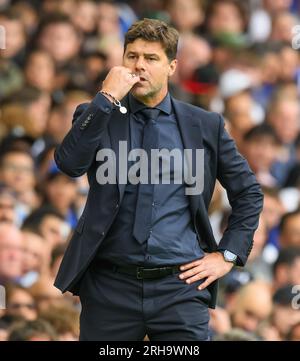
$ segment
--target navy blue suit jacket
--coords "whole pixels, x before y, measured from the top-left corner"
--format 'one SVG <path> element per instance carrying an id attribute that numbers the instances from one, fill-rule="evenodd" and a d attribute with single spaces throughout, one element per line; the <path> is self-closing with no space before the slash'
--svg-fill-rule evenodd
<path id="1" fill-rule="evenodd" d="M 171 97 L 185 149 L 204 149 L 204 191 L 198 195 L 189 195 L 191 212 L 201 247 L 208 252 L 212 252 L 218 249 L 226 249 L 238 255 L 238 266 L 245 264 L 253 244 L 253 235 L 258 225 L 259 214 L 262 208 L 263 196 L 259 185 L 245 158 L 238 152 L 235 144 L 224 128 L 224 120 L 218 113 L 208 112 L 200 108 L 177 100 Z M 109 108 L 101 109 L 97 104 L 97 97 L 103 97 L 99 93 L 92 102 L 79 105 L 74 114 L 72 127 L 62 142 L 55 151 L 55 158 L 57 165 L 63 172 L 72 177 L 80 176 L 87 172 L 90 188 L 86 204 L 66 251 L 57 276 L 54 285 L 63 292 L 69 291 L 78 296 L 81 278 L 95 256 L 100 245 L 105 237 L 117 214 L 124 191 L 125 185 L 119 183 L 100 185 L 96 179 L 96 172 L 99 164 L 96 160 L 96 152 L 103 148 L 109 148 L 114 150 L 118 161 L 119 140 L 129 141 L 129 113 L 121 114 L 115 106 L 110 113 Z M 217 178 L 226 190 L 232 211 L 227 228 L 218 246 L 215 240 L 208 216 L 208 208 L 213 192 Z M 208 286 L 212 296 L 209 307 L 214 308 L 216 303 L 218 281 Z M 128 109 L 128 96 L 121 101 Z"/>

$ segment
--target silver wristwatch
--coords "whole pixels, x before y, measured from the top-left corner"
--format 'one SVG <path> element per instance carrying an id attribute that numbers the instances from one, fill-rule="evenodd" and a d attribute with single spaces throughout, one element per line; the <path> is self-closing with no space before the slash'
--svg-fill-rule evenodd
<path id="1" fill-rule="evenodd" d="M 235 266 L 237 259 L 237 255 L 230 251 L 226 250 L 217 250 L 222 253 L 225 261 L 234 263 Z"/>

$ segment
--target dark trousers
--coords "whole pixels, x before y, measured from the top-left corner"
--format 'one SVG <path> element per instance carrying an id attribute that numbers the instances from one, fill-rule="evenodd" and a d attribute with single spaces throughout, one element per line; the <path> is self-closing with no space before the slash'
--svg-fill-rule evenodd
<path id="1" fill-rule="evenodd" d="M 141 280 L 129 275 L 98 267 L 91 266 L 85 274 L 80 287 L 80 297 L 82 308 L 80 319 L 80 340 L 109 341 L 142 341 L 147 333 L 150 341 L 203 341 L 209 339 L 208 323 L 209 319 L 208 306 L 210 295 L 208 289 L 198 290 L 197 286 L 204 280 L 197 281 L 191 284 L 187 284 L 178 277 L 179 273 L 169 275 L 159 279 L 153 279 Z"/>

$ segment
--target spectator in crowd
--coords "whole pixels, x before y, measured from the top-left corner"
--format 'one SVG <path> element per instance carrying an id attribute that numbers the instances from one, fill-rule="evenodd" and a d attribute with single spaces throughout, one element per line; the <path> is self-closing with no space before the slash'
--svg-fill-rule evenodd
<path id="1" fill-rule="evenodd" d="M 52 305 L 47 309 L 40 313 L 40 317 L 50 323 L 56 331 L 58 340 L 63 341 L 78 341 L 79 337 L 79 312 L 74 309 L 70 308 L 69 305 L 64 305 L 61 304 L 57 305 Z"/>
<path id="2" fill-rule="evenodd" d="M 38 316 L 35 301 L 34 299 L 28 290 L 20 286 L 9 284 L 6 288 L 6 314 L 9 315 L 18 316 L 22 317 L 26 320 L 36 320 Z"/>
<path id="3" fill-rule="evenodd" d="M 2 26 L 6 29 L 6 33 L 5 42 L 6 42 L 5 51 L 0 49 L 0 53 L 2 58 L 13 60 L 17 65 L 22 66 L 24 58 L 24 54 L 26 41 L 26 34 L 25 30 L 24 25 L 16 12 L 12 10 L 8 10 L 5 12 L 0 13 L 0 22 Z"/>
<path id="4" fill-rule="evenodd" d="M 42 136 L 45 131 L 47 123 L 49 111 L 50 111 L 50 101 L 51 103 L 50 95 L 46 92 L 33 87 L 24 87 L 22 91 L 16 96 L 21 99 L 21 103 L 24 107 L 25 112 L 29 114 L 32 118 L 35 124 L 36 132 L 36 138 Z"/>
<path id="5" fill-rule="evenodd" d="M 32 3 L 27 1 L 22 0 L 18 0 L 16 1 L 11 1 L 12 5 L 11 10 L 17 14 L 19 18 L 22 22 L 23 23 L 26 35 L 31 36 L 33 35 L 37 28 L 38 23 L 39 19 L 38 12 L 37 10 Z"/>
<path id="6" fill-rule="evenodd" d="M 17 202 L 16 197 L 13 191 L 9 187 L 0 184 L 0 223 L 5 222 L 16 224 L 17 222 L 17 216 L 15 208 Z"/>
<path id="7" fill-rule="evenodd" d="M 289 246 L 293 246 L 300 247 L 300 211 L 299 209 L 295 210 L 296 211 L 286 213 L 283 215 L 279 226 L 280 236 L 280 246 L 284 248 Z"/>
<path id="8" fill-rule="evenodd" d="M 292 328 L 293 327 L 300 322 L 300 314 L 299 309 L 293 306 L 293 299 L 295 298 L 295 294 L 293 291 L 293 286 L 288 285 L 278 289 L 273 296 L 273 300 L 274 306 L 272 315 L 271 320 L 271 324 L 279 334 L 279 340 L 286 340 Z"/>
<path id="9" fill-rule="evenodd" d="M 298 24 L 298 21 L 297 17 L 289 12 L 280 12 L 274 16 L 272 20 L 272 31 L 270 35 L 270 40 L 274 42 L 283 42 L 290 43 L 292 42 L 293 34 L 291 30 L 294 27 Z"/>
<path id="10" fill-rule="evenodd" d="M 242 2 L 238 0 L 213 0 L 208 2 L 208 7 L 206 11 L 206 24 L 208 32 L 212 35 L 216 35 L 221 33 L 225 33 L 242 34 L 246 31 L 248 20 L 248 15 L 247 2 Z"/>
<path id="11" fill-rule="evenodd" d="M 247 284 L 240 289 L 231 303 L 228 308 L 232 321 L 232 326 L 239 328 L 252 333 L 256 333 L 261 322 L 268 319 L 271 314 L 272 308 L 272 298 L 271 289 L 269 284 L 261 281 L 254 281 Z"/>
<path id="12" fill-rule="evenodd" d="M 57 337 L 54 328 L 47 322 L 41 319 L 30 321 L 23 321 L 15 324 L 10 331 L 8 338 L 8 341 L 53 341 L 57 340 Z"/>
<path id="13" fill-rule="evenodd" d="M 6 103 L 3 107 L 2 111 L 1 118 L 3 129 L 3 137 L 6 136 L 8 137 L 12 134 L 16 136 L 26 136 L 34 139 L 41 135 L 40 129 L 38 125 L 29 113 L 26 112 L 24 106 L 18 103 L 11 101 L 13 102 Z"/>
<path id="14" fill-rule="evenodd" d="M 259 221 L 259 225 L 256 232 L 255 231 L 253 246 L 249 256 L 249 260 L 246 265 L 245 269 L 249 271 L 255 279 L 264 280 L 268 282 L 272 282 L 272 275 L 271 266 L 265 258 L 265 255 L 263 251 L 266 243 L 268 233 L 267 232 L 267 228 L 265 220 L 263 216 L 261 216 Z"/>
<path id="15" fill-rule="evenodd" d="M 279 225 L 281 218 L 286 211 L 284 206 L 281 200 L 278 188 L 263 187 L 264 196 L 264 204 L 262 214 L 266 222 L 267 227 L 268 231 L 268 235 L 267 244 L 265 248 L 266 253 L 269 255 L 267 256 L 271 263 L 275 261 L 278 255 L 279 241 Z"/>
<path id="16" fill-rule="evenodd" d="M 29 288 L 29 291 L 35 299 L 38 311 L 41 312 L 47 309 L 52 305 L 54 305 L 62 303 L 65 297 L 53 286 L 53 280 L 48 276 L 43 276 Z"/>
<path id="17" fill-rule="evenodd" d="M 78 55 L 80 47 L 80 34 L 71 21 L 66 15 L 61 15 L 57 14 L 49 17 L 41 25 L 39 37 L 39 44 L 41 48 L 50 54 L 54 60 L 57 66 L 61 67 L 67 65 L 70 60 Z"/>
<path id="18" fill-rule="evenodd" d="M 294 144 L 300 129 L 299 119 L 300 113 L 300 108 L 298 100 L 292 98 L 286 99 L 282 98 L 276 98 L 272 101 L 268 115 L 268 123 L 272 126 L 275 131 L 277 136 L 283 145 L 282 150 L 278 155 L 278 160 L 273 169 L 274 174 L 281 186 L 285 180 L 287 173 L 295 162 L 295 151 Z"/>
<path id="19" fill-rule="evenodd" d="M 34 160 L 31 154 L 27 150 L 15 149 L 8 149 L 0 158 L 0 181 L 12 189 L 17 195 L 18 202 L 20 207 L 23 207 L 24 216 L 34 209 L 39 203 L 38 196 L 35 189 L 36 181 L 34 173 Z"/>
<path id="20" fill-rule="evenodd" d="M 49 170 L 53 165 L 53 156 L 55 148 L 57 144 L 51 140 L 48 141 L 47 144 L 43 144 L 43 150 L 39 152 L 38 156 L 36 158 L 36 164 L 38 187 L 40 190 L 42 192 L 45 179 L 47 178 Z"/>
<path id="21" fill-rule="evenodd" d="M 295 142 L 296 158 L 296 164 L 293 166 L 288 174 L 284 187 L 289 187 L 298 188 L 296 189 L 300 190 L 300 136 L 299 134 Z"/>
<path id="22" fill-rule="evenodd" d="M 196 70 L 209 64 L 212 58 L 212 52 L 208 42 L 204 39 L 196 35 L 190 34 L 187 35 L 182 35 L 180 39 L 179 51 L 177 57 L 179 66 L 177 69 L 177 78 L 173 79 L 173 82 L 178 82 L 182 87 L 188 91 L 193 91 L 193 90 L 191 82 L 197 81 L 196 76 Z"/>
<path id="23" fill-rule="evenodd" d="M 295 50 L 295 49 L 291 48 L 290 44 L 288 44 L 284 43 L 281 47 L 281 49 L 279 53 L 279 59 L 280 63 L 285 65 L 286 66 L 280 68 L 280 75 L 279 80 L 284 83 L 289 83 L 293 82 L 294 83 L 299 80 L 297 80 L 299 69 L 299 59 Z"/>
<path id="24" fill-rule="evenodd" d="M 265 42 L 269 37 L 272 31 L 272 19 L 278 14 L 283 13 L 289 10 L 292 4 L 292 0 L 263 0 L 258 2 L 259 6 L 251 13 L 250 27 L 249 31 L 252 39 L 255 42 Z"/>
<path id="25" fill-rule="evenodd" d="M 256 120 L 254 117 L 254 110 L 256 106 L 254 99 L 252 98 L 250 90 L 252 86 L 252 81 L 250 77 L 235 69 L 231 69 L 223 73 L 220 79 L 220 94 L 224 102 L 224 114 L 228 122 L 229 130 L 230 134 L 234 139 L 239 147 L 241 147 L 245 133 L 255 126 Z"/>
<path id="26" fill-rule="evenodd" d="M 90 100 L 90 95 L 82 91 L 70 91 L 65 94 L 64 98 L 61 103 L 53 107 L 48 120 L 46 132 L 47 136 L 54 142 L 60 143 L 64 136 L 70 129 L 72 124 L 72 117 L 74 109 L 78 103 L 86 102 Z"/>
<path id="27" fill-rule="evenodd" d="M 225 309 L 221 307 L 216 307 L 218 308 L 212 309 L 209 311 L 210 315 L 210 319 L 209 326 L 213 337 L 213 339 L 218 336 L 215 335 L 223 335 L 231 331 L 232 328 L 231 323 L 230 316 L 226 309 Z"/>
<path id="28" fill-rule="evenodd" d="M 272 166 L 275 162 L 280 144 L 281 144 L 276 134 L 273 129 L 269 126 L 265 124 L 261 124 L 254 127 L 249 130 L 244 134 L 243 151 L 248 161 L 251 168 L 255 173 L 257 178 L 262 185 L 266 186 L 273 187 L 277 186 L 277 181 L 271 173 Z"/>
<path id="29" fill-rule="evenodd" d="M 18 278 L 22 275 L 23 255 L 23 242 L 22 235 L 19 229 L 15 225 L 7 223 L 1 223 L 0 226 L 0 284 L 3 285 L 7 284 L 9 282 L 17 282 Z"/>
<path id="30" fill-rule="evenodd" d="M 83 70 L 81 63 L 78 57 L 80 49 L 82 38 L 80 31 L 76 28 L 68 16 L 63 14 L 53 14 L 46 19 L 40 26 L 38 40 L 38 47 L 47 52 L 48 52 L 55 62 L 57 74 L 56 81 L 56 86 L 62 88 L 66 86 L 71 79 L 75 76 L 82 78 Z"/>
<path id="31" fill-rule="evenodd" d="M 24 250 L 23 259 L 23 276 L 19 282 L 23 285 L 27 287 L 31 286 L 35 281 L 37 281 L 40 275 L 44 275 L 49 273 L 50 253 L 51 250 L 49 245 L 45 239 L 38 233 L 30 231 L 22 231 L 23 237 L 23 252 Z"/>
<path id="32" fill-rule="evenodd" d="M 285 209 L 279 195 L 279 189 L 277 188 L 267 187 L 263 187 L 264 195 L 265 193 L 264 202 L 263 215 L 266 221 L 267 225 L 269 231 L 279 224 L 281 218 L 285 212 Z"/>
<path id="33" fill-rule="evenodd" d="M 192 33 L 196 30 L 199 30 L 204 20 L 204 14 L 203 10 L 204 0 L 167 0 L 166 3 L 166 9 L 169 14 L 171 22 L 175 27 L 182 34 L 188 33 Z"/>
<path id="34" fill-rule="evenodd" d="M 51 205 L 61 213 L 72 229 L 74 228 L 77 222 L 77 213 L 74 207 L 75 200 L 77 193 L 76 191 L 77 189 L 76 179 L 70 177 L 60 172 L 55 165 L 49 173 L 45 183 L 45 204 Z"/>
<path id="35" fill-rule="evenodd" d="M 25 219 L 23 224 L 22 229 L 32 231 L 41 234 L 43 238 L 45 238 L 49 245 L 51 250 L 60 244 L 64 244 L 69 234 L 70 230 L 65 221 L 63 216 L 57 210 L 52 207 L 44 206 L 34 211 Z"/>
<path id="36" fill-rule="evenodd" d="M 290 284 L 295 285 L 300 285 L 300 246 L 296 247 L 288 247 L 280 250 L 278 257 L 273 267 L 273 286 L 275 290 Z"/>
<path id="37" fill-rule="evenodd" d="M 74 9 L 76 4 L 75 0 L 44 0 L 40 6 L 41 11 L 46 15 L 50 15 L 59 13 L 67 15 L 71 15 L 71 14 Z"/>
<path id="38" fill-rule="evenodd" d="M 83 57 L 83 61 L 85 69 L 86 76 L 85 81 L 86 85 L 85 89 L 90 93 L 88 94 L 94 93 L 98 88 L 99 79 L 101 79 L 103 75 L 106 71 L 107 55 L 99 50 L 92 50 L 87 52 Z"/>
<path id="39" fill-rule="evenodd" d="M 84 0 L 82 1 L 77 1 L 72 13 L 71 16 L 73 24 L 82 32 L 86 35 L 89 35 L 93 33 L 95 29 L 96 25 L 97 13 L 97 5 L 92 1 L 88 0 Z"/>
<path id="40" fill-rule="evenodd" d="M 112 38 L 116 38 L 121 40 L 122 36 L 120 27 L 119 18 L 118 8 L 114 2 L 108 1 L 100 1 L 97 6 L 96 17 L 96 25 L 99 36 L 100 34 L 100 39 L 105 37 Z"/>
<path id="41" fill-rule="evenodd" d="M 42 91 L 51 93 L 55 88 L 56 70 L 54 61 L 48 52 L 40 49 L 36 49 L 28 53 L 26 60 L 24 72 L 26 85 L 34 87 Z"/>

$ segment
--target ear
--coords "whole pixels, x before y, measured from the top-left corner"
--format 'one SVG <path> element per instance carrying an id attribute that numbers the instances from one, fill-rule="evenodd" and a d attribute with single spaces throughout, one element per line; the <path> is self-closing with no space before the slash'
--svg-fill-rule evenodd
<path id="1" fill-rule="evenodd" d="M 177 65 L 177 59 L 173 59 L 170 63 L 169 65 L 169 69 L 168 76 L 171 77 L 175 72 Z"/>

